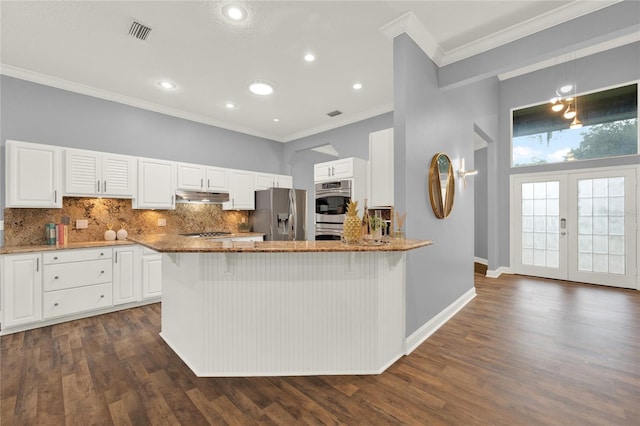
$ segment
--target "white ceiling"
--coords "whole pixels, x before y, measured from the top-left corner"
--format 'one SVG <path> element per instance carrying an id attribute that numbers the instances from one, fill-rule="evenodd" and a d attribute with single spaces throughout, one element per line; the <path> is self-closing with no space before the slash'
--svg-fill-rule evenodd
<path id="1" fill-rule="evenodd" d="M 248 18 L 239 24 L 227 21 L 221 14 L 222 7 L 231 1 L 5 1 L 0 2 L 1 28 L 1 73 L 283 142 L 292 140 L 392 110 L 393 95 L 392 42 L 380 28 L 411 11 L 422 25 L 440 53 L 434 59 L 440 65 L 451 63 L 609 5 L 612 1 L 348 1 L 241 1 L 248 11 Z M 246 86 L 253 79 L 266 79 L 276 84 L 276 91 L 271 97 L 259 97 L 250 93 Z M 153 29 L 145 42 L 127 35 L 133 19 Z M 159 79 L 169 79 L 177 84 L 177 90 L 162 91 L 156 83 Z M 306 63 L 302 58 L 309 51 L 318 57 L 314 63 Z M 338 109 L 344 113 L 332 119 L 325 114 Z M 357 81 L 364 85 L 360 91 L 352 90 L 352 84 Z M 226 102 L 234 102 L 238 108 L 229 111 L 225 106 Z"/>

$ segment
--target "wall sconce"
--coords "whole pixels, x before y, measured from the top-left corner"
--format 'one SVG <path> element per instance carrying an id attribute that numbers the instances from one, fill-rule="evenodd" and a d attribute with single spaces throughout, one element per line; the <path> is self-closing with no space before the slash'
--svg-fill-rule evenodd
<path id="1" fill-rule="evenodd" d="M 465 170 L 465 161 L 463 157 L 461 160 L 461 166 L 459 170 L 458 171 L 458 177 L 462 179 L 465 188 L 467 187 L 466 178 L 468 176 L 472 176 L 478 174 L 478 170 Z"/>

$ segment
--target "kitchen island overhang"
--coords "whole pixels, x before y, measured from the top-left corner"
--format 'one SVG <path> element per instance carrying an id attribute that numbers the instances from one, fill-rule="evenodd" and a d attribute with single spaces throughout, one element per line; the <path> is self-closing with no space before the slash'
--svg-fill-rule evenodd
<path id="1" fill-rule="evenodd" d="M 175 236 L 155 236 L 137 241 L 162 253 L 162 338 L 191 369 L 196 375 L 201 377 L 375 374 L 381 373 L 405 353 L 405 271 L 407 251 L 432 244 L 428 241 L 396 240 L 389 244 L 378 246 L 353 246 L 331 241 L 265 242 L 190 242 Z"/>

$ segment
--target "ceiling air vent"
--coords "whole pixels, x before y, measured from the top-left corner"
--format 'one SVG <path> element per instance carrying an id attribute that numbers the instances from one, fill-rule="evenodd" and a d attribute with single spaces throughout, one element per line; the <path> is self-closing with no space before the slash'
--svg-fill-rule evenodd
<path id="1" fill-rule="evenodd" d="M 327 113 L 326 115 L 330 117 L 334 117 L 342 114 L 342 112 L 338 110 L 334 110 L 334 111 Z"/>
<path id="2" fill-rule="evenodd" d="M 151 30 L 151 28 L 139 23 L 134 21 L 131 26 L 129 31 L 129 35 L 140 40 L 145 41 L 148 36 Z"/>

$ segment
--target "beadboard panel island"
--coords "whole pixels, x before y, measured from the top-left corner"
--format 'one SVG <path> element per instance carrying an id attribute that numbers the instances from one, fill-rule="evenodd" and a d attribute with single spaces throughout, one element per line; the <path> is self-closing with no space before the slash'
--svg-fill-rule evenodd
<path id="1" fill-rule="evenodd" d="M 221 242 L 187 239 L 177 236 L 153 236 L 136 241 L 162 253 L 162 338 L 198 376 L 207 377 L 351 374 L 379 374 L 405 353 L 405 275 L 406 251 L 429 245 L 430 241 L 396 240 L 389 244 L 377 246 L 353 246 L 331 241 L 265 242 Z"/>

